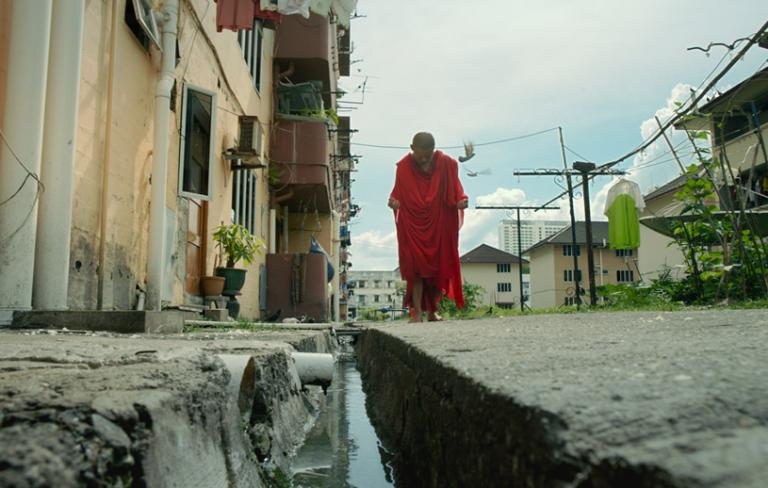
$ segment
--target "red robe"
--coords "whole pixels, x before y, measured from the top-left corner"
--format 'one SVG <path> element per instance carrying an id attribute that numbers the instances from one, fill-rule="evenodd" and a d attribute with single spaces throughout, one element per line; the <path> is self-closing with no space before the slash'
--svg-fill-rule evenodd
<path id="1" fill-rule="evenodd" d="M 397 163 L 395 186 L 390 196 L 400 202 L 400 207 L 395 212 L 401 278 L 409 282 L 403 306 L 408 306 L 411 302 L 413 281 L 418 278 L 424 279 L 428 286 L 423 287 L 422 310 L 430 312 L 435 311 L 442 294 L 454 300 L 458 309 L 464 306 L 458 250 L 458 233 L 463 220 L 463 210 L 457 210 L 457 202 L 467 198 L 458 176 L 458 164 L 456 160 L 438 150 L 435 154 L 427 173 L 421 173 L 411 153 Z"/>

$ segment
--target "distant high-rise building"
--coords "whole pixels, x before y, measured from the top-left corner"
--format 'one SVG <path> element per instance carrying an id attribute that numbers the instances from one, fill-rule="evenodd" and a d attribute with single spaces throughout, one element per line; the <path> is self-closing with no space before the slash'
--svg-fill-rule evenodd
<path id="1" fill-rule="evenodd" d="M 521 220 L 520 226 L 521 234 L 521 245 L 522 249 L 518 249 L 517 225 L 516 220 L 510 219 L 504 219 L 499 222 L 499 248 L 506 252 L 519 256 L 524 251 L 538 242 L 556 233 L 569 225 L 569 223 L 565 221 L 527 220 Z"/>

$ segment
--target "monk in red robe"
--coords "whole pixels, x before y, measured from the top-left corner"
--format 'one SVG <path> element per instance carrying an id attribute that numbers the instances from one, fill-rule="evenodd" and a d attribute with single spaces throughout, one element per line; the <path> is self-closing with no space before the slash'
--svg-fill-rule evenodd
<path id="1" fill-rule="evenodd" d="M 403 306 L 410 306 L 411 322 L 422 322 L 422 313 L 427 312 L 429 321 L 441 320 L 436 310 L 443 294 L 455 301 L 457 308 L 462 308 L 464 304 L 458 250 L 458 233 L 463 220 L 463 211 L 469 204 L 459 179 L 457 161 L 435 148 L 435 142 L 432 134 L 421 132 L 414 136 L 411 147 L 412 152 L 397 163 L 395 186 L 390 195 L 388 206 L 394 210 L 397 232 L 399 259 L 401 276 L 408 283 Z"/>

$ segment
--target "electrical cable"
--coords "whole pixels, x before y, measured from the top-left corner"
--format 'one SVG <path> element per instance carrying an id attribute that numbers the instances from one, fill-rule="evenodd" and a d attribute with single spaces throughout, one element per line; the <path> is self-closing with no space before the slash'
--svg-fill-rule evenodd
<path id="1" fill-rule="evenodd" d="M 557 126 L 552 128 L 546 129 L 521 135 L 502 139 L 479 143 L 474 143 L 473 146 L 476 147 L 500 144 L 524 139 L 536 136 L 557 130 Z M 406 150 L 411 148 L 408 146 L 401 146 L 352 142 L 350 144 L 359 146 L 376 148 Z M 438 146 L 439 149 L 463 149 L 465 145 L 457 145 L 455 146 Z"/>

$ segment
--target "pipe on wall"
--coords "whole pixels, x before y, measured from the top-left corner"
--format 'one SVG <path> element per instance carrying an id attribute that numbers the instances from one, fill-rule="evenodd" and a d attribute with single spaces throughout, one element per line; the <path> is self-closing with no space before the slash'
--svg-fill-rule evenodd
<path id="1" fill-rule="evenodd" d="M 70 0 L 64 4 L 58 1 L 53 4 L 43 140 L 41 178 L 46 190 L 40 197 L 36 238 L 32 304 L 35 309 L 66 310 L 69 275 L 70 244 L 73 204 L 73 190 L 75 167 L 75 158 L 84 20 L 85 0 Z"/>
<path id="2" fill-rule="evenodd" d="M 0 209 L 0 298 L 0 322 L 9 322 L 13 310 L 29 310 L 32 305 L 34 266 L 34 252 L 29 252 L 37 237 L 38 198 L 43 189 L 38 182 L 41 166 L 46 88 L 52 8 L 52 0 L 17 0 L 12 3 L 11 10 L 7 79 L 2 127 L 3 139 L 0 143 Z"/>
<path id="3" fill-rule="evenodd" d="M 177 37 L 178 0 L 165 0 L 163 7 L 164 20 L 163 24 L 162 45 L 163 50 L 160 76 L 156 84 L 155 97 L 154 140 L 151 193 L 147 280 L 148 290 L 148 310 L 161 310 L 162 294 L 165 276 L 165 252 L 166 246 L 165 219 L 169 142 L 169 131 L 171 91 L 175 82 L 175 49 Z"/>
<path id="4" fill-rule="evenodd" d="M 107 93 L 106 102 L 104 152 L 102 168 L 102 183 L 100 199 L 99 228 L 98 273 L 97 300 L 97 308 L 101 310 L 106 309 L 105 298 L 105 291 L 106 285 L 105 281 L 107 264 L 106 259 L 108 214 L 109 206 L 109 180 L 111 156 L 111 145 L 113 118 L 113 98 L 115 79 L 114 75 L 116 60 L 117 4 L 117 0 L 112 0 L 111 10 L 110 45 L 109 61 L 107 75 Z"/>

